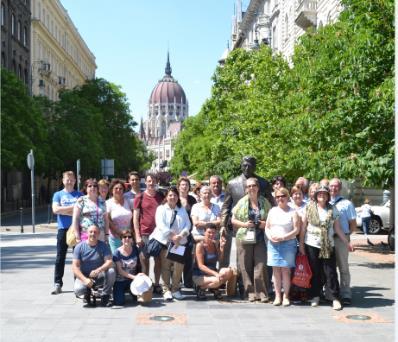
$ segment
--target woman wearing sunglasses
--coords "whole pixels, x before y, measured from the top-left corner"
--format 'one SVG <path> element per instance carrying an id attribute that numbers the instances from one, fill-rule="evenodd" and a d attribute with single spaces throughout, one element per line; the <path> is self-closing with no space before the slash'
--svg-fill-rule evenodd
<path id="1" fill-rule="evenodd" d="M 290 306 L 289 294 L 291 282 L 290 269 L 295 267 L 295 260 L 297 249 L 297 242 L 296 237 L 299 233 L 300 229 L 300 220 L 296 210 L 292 208 L 288 205 L 289 197 L 289 193 L 287 189 L 282 187 L 275 191 L 275 198 L 278 205 L 270 210 L 266 223 L 265 232 L 268 239 L 267 254 L 267 265 L 272 266 L 273 272 L 273 278 L 275 290 L 275 299 L 273 303 L 276 307 L 282 304 L 285 306 Z M 282 302 L 282 286 L 284 291 Z"/>
<path id="2" fill-rule="evenodd" d="M 100 233 L 99 240 L 108 242 L 109 230 L 109 223 L 108 216 L 106 212 L 106 205 L 104 200 L 98 195 L 98 184 L 96 180 L 92 178 L 90 178 L 85 181 L 83 191 L 84 195 L 77 200 L 73 210 L 72 223 L 71 227 L 74 229 L 77 242 L 88 240 L 88 235 L 87 231 L 90 226 L 95 225 L 100 229 Z"/>
<path id="3" fill-rule="evenodd" d="M 139 253 L 138 249 L 133 242 L 133 237 L 130 229 L 123 229 L 120 234 L 122 245 L 118 248 L 117 248 L 113 254 L 113 260 L 116 265 L 117 274 L 113 289 L 114 305 L 117 306 L 125 306 L 125 293 L 128 289 L 134 300 L 135 300 L 135 296 L 130 291 L 130 285 L 137 275 L 141 274 L 141 267 L 139 259 Z M 139 302 L 145 302 L 144 298 L 148 298 L 148 296 L 143 296 L 139 297 Z"/>

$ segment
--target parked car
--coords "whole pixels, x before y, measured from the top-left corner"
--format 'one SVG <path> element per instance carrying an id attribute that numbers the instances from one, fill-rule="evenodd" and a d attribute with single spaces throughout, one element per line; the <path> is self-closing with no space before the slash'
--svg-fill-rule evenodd
<path id="1" fill-rule="evenodd" d="M 378 234 L 383 230 L 388 231 L 390 228 L 390 200 L 387 200 L 384 204 L 380 205 L 375 205 L 371 206 L 373 214 L 369 226 L 369 234 Z M 360 216 L 360 211 L 361 213 L 360 207 L 356 207 L 357 216 L 356 220 L 357 222 L 357 226 L 362 228 L 362 220 Z"/>

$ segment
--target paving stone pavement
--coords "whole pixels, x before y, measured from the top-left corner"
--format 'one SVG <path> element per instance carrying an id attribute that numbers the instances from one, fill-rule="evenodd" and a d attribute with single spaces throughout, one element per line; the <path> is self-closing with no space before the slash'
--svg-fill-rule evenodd
<path id="1" fill-rule="evenodd" d="M 63 294 L 51 296 L 56 241 L 55 230 L 42 228 L 35 234 L 19 234 L 12 230 L 0 233 L 1 261 L 1 279 L 0 340 L 13 342 L 26 341 L 132 341 L 136 342 L 145 341 L 204 341 L 208 342 L 219 341 L 282 341 L 324 342 L 333 341 L 394 341 L 394 312 L 395 308 L 394 273 L 395 258 L 393 254 L 385 252 L 383 261 L 379 258 L 383 251 L 377 253 L 367 249 L 360 236 L 354 238 L 358 251 L 350 255 L 353 291 L 353 305 L 337 312 L 331 309 L 330 305 L 325 304 L 313 309 L 308 304 L 294 305 L 287 307 L 274 307 L 270 304 L 251 303 L 238 301 L 215 301 L 209 296 L 207 301 L 197 302 L 191 290 L 183 289 L 188 298 L 178 302 L 164 303 L 161 298 L 155 298 L 149 306 L 140 306 L 129 300 L 123 309 L 101 308 L 84 308 L 81 301 L 76 299 L 72 291 L 73 279 L 71 271 L 71 254 L 69 250 L 65 272 Z M 157 322 L 149 319 L 156 315 L 171 315 L 175 320 L 168 322 Z M 372 319 L 365 321 L 355 321 L 347 319 L 347 315 L 367 315 Z"/>

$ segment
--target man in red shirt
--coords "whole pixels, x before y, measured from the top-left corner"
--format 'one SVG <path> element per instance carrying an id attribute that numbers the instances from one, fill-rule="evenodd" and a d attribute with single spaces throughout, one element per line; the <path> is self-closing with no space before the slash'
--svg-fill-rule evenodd
<path id="1" fill-rule="evenodd" d="M 137 245 L 140 249 L 140 260 L 142 267 L 142 271 L 147 275 L 149 275 L 149 256 L 147 257 L 144 252 L 148 243 L 150 234 L 152 233 L 156 226 L 155 217 L 157 207 L 162 203 L 164 197 L 156 188 L 158 180 L 155 174 L 148 174 L 145 179 L 146 189 L 144 192 L 138 194 L 134 199 L 134 213 L 133 217 L 136 242 Z M 159 284 L 161 270 L 160 257 L 156 257 L 154 260 L 154 276 L 155 274 L 154 289 L 154 293 L 161 293 L 161 288 Z"/>

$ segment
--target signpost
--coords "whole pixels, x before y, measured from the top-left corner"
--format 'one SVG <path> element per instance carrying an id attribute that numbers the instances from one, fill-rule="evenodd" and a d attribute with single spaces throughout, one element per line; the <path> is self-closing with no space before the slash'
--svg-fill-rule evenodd
<path id="1" fill-rule="evenodd" d="M 81 179 L 80 172 L 80 160 L 79 158 L 76 162 L 76 169 L 77 185 L 77 191 L 80 191 L 80 183 Z"/>
<path id="2" fill-rule="evenodd" d="M 114 160 L 112 159 L 102 159 L 101 162 L 101 175 L 106 178 L 109 176 L 113 176 L 114 174 Z"/>
<path id="3" fill-rule="evenodd" d="M 35 162 L 33 152 L 32 148 L 27 156 L 27 165 L 28 167 L 31 171 L 31 186 L 32 206 L 32 225 L 33 233 L 35 233 L 35 198 L 34 179 L 34 166 Z"/>

